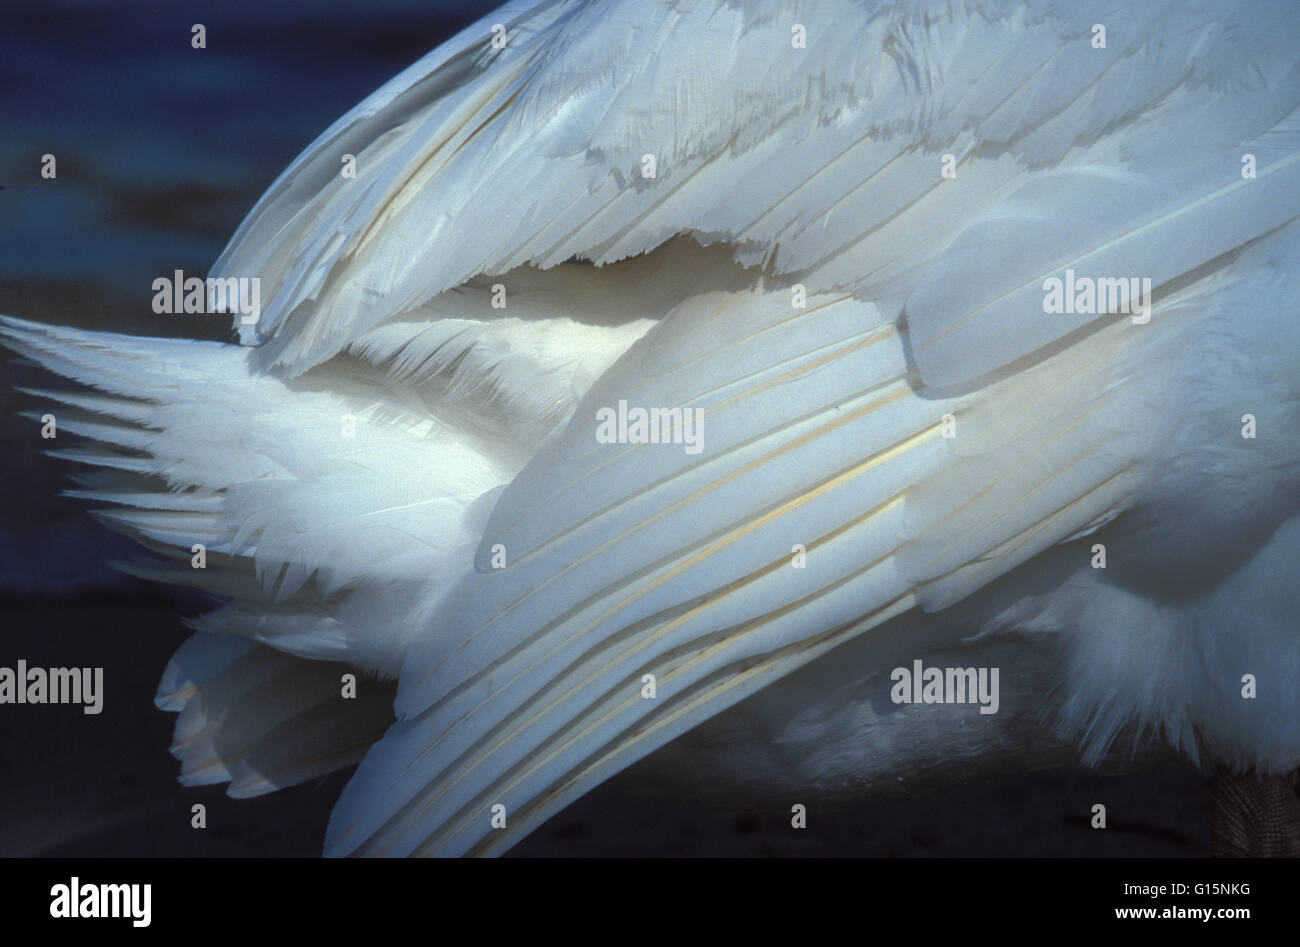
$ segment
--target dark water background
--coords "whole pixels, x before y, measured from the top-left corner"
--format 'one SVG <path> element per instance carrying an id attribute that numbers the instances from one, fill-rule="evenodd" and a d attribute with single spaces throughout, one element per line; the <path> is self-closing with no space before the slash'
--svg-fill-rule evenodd
<path id="1" fill-rule="evenodd" d="M 284 166 L 332 121 L 397 72 L 496 4 L 439 0 L 112 3 L 87 0 L 0 0 L 0 187 L 0 312 L 24 318 L 146 334 L 230 339 L 225 317 L 153 315 L 152 279 L 176 270 L 203 275 L 247 211 Z M 229 800 L 220 787 L 182 788 L 168 748 L 174 717 L 154 710 L 152 697 L 166 660 L 187 634 L 177 618 L 204 610 L 199 599 L 145 585 L 111 570 L 105 559 L 134 557 L 137 547 L 97 526 L 78 502 L 57 496 L 67 466 L 43 456 L 38 423 L 12 415 L 41 405 L 12 391 L 13 384 L 50 385 L 40 373 L 0 356 L 0 666 L 104 666 L 105 713 L 85 717 L 77 707 L 0 706 L 0 855 L 315 855 L 320 849 L 326 819 L 347 773 L 253 800 Z M 601 787 L 534 834 L 516 854 L 821 855 L 1206 855 L 1209 799 L 1203 780 L 1187 767 L 1147 776 L 1011 775 L 914 802 L 887 803 L 840 814 L 815 813 L 806 832 L 793 833 L 783 812 L 724 811 L 638 798 L 626 779 Z M 1093 832 L 1083 817 L 1097 800 L 1108 804 L 1112 828 Z M 208 807 L 209 829 L 189 829 L 190 805 Z M 41 155 L 56 155 L 58 179 L 41 179 Z M 191 25 L 207 27 L 207 49 L 191 49 Z"/>

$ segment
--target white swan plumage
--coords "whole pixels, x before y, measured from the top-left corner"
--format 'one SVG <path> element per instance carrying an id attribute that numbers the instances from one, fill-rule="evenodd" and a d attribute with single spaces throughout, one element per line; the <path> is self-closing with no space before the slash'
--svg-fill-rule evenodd
<path id="1" fill-rule="evenodd" d="M 92 468 L 73 493 L 114 505 L 99 515 L 170 559 L 127 566 L 142 575 L 198 585 L 223 597 L 168 667 L 157 702 L 180 713 L 174 750 L 189 783 L 230 782 L 232 796 L 266 792 L 361 760 L 330 821 L 328 854 L 498 854 L 590 788 L 661 748 L 660 776 L 818 797 L 859 794 L 883 781 L 1067 751 L 1095 763 L 1119 740 L 1147 735 L 1201 763 L 1280 774 L 1300 767 L 1300 594 L 1292 577 L 1300 536 L 1300 228 L 1300 9 L 1289 3 L 1140 2 L 1096 7 L 1060 2 L 524 0 L 490 14 L 392 80 L 329 128 L 267 190 L 213 268 L 212 277 L 259 279 L 264 307 L 235 344 L 125 337 L 5 319 L 6 344 L 90 390 L 36 392 L 87 445 L 62 453 Z M 1004 711 L 889 705 L 889 668 L 920 658 L 1002 666 Z M 1044 312 L 1044 281 L 1066 273 L 1151 280 L 1149 316 Z M 701 411 L 704 448 L 597 441 L 595 414 L 620 403 Z M 338 699 L 339 662 L 377 676 L 357 702 Z M 194 544 L 206 547 L 207 569 L 190 568 Z"/>

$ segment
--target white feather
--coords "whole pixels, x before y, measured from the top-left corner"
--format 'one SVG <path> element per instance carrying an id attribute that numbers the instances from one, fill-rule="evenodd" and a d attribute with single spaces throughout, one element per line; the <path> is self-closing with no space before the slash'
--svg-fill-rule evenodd
<path id="1" fill-rule="evenodd" d="M 108 336 L 5 320 L 6 344 L 101 394 L 52 395 L 68 407 L 67 429 L 95 442 L 62 455 L 100 469 L 77 492 L 119 504 L 107 520 L 186 564 L 192 541 L 208 543 L 213 569 L 190 580 L 231 600 L 198 627 L 271 645 L 201 655 L 203 703 L 181 703 L 187 779 L 233 780 L 232 792 L 257 792 L 349 758 L 328 735 L 372 733 L 312 701 L 300 658 L 347 662 L 397 679 L 397 721 L 367 756 L 336 807 L 326 846 L 331 853 L 501 852 L 584 791 L 691 730 L 803 741 L 880 719 L 860 706 L 899 652 L 1024 654 L 1026 679 L 1050 683 L 1058 726 L 1094 762 L 1122 735 L 1153 731 L 1188 756 L 1269 770 L 1300 766 L 1294 584 L 1278 580 L 1295 549 L 1300 483 L 1299 378 L 1300 168 L 1300 11 L 1285 3 L 1156 2 L 1083 8 L 1053 0 L 1008 5 L 830 0 L 746 3 L 517 2 L 466 30 L 339 120 L 266 193 L 214 267 L 213 275 L 260 278 L 266 307 L 241 339 L 257 349 Z M 1043 280 L 1065 269 L 1153 280 L 1151 322 L 1043 312 Z M 701 411 L 704 447 L 600 442 L 595 413 L 619 404 Z M 874 786 L 897 760 L 879 733 L 859 750 L 819 756 L 826 787 Z M 1060 751 L 1059 741 L 1030 735 L 1019 694 L 1016 722 L 936 735 L 935 746 L 973 756 L 1016 739 Z M 827 724 L 800 729 L 777 719 L 800 700 Z M 846 654 L 862 662 L 855 681 L 819 693 Z M 241 701 L 224 751 L 209 720 Z M 1103 542 L 1122 569 L 1091 569 L 1090 543 Z M 1247 669 L 1261 680 L 1258 701 L 1233 700 Z M 285 706 L 253 685 L 287 675 Z M 508 829 L 492 831 L 490 806 L 509 810 Z M 645 673 L 659 681 L 654 701 L 640 695 Z M 795 547 L 806 548 L 810 568 L 790 568 Z M 1246 413 L 1267 434 L 1239 436 Z M 256 664 L 236 688 L 229 669 Z"/>

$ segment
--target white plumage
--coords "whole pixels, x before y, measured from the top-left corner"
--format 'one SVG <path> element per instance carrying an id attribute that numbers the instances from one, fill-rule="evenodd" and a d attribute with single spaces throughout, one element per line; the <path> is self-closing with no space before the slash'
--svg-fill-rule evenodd
<path id="1" fill-rule="evenodd" d="M 187 777 L 251 795 L 355 761 L 397 713 L 344 792 L 330 824 L 329 853 L 498 853 L 597 783 L 668 743 L 659 776 L 823 797 L 866 792 L 882 781 L 1071 750 L 1096 762 L 1119 735 L 1151 730 L 1193 760 L 1270 772 L 1300 767 L 1300 641 L 1294 573 L 1300 494 L 1300 230 L 1300 9 L 1285 3 L 1063 3 L 637 2 L 509 3 L 412 67 L 335 123 L 271 186 L 214 267 L 215 276 L 260 278 L 264 311 L 237 346 L 104 335 L 6 320 L 7 344 L 99 393 L 54 393 L 64 428 L 96 442 L 67 456 L 101 469 L 78 493 L 117 504 L 104 518 L 179 560 L 167 575 L 228 597 L 168 669 L 159 704 L 181 712 L 176 745 Z M 921 656 L 1003 666 L 1006 710 L 997 719 L 951 708 L 887 706 L 889 669 Z M 1044 280 L 1066 272 L 1152 279 L 1151 318 L 1044 313 Z M 702 410 L 704 447 L 597 442 L 595 412 L 618 403 Z M 319 661 L 343 661 L 394 681 L 354 706 L 331 698 Z M 188 569 L 192 544 L 208 546 L 209 569 Z M 1242 675 L 1258 679 L 1258 698 L 1241 699 Z M 1090 565 L 1097 542 L 1109 551 L 1105 571 Z M 491 828 L 496 803 L 506 806 L 508 828 Z M 1065 744 L 1033 720 L 1051 716 Z"/>

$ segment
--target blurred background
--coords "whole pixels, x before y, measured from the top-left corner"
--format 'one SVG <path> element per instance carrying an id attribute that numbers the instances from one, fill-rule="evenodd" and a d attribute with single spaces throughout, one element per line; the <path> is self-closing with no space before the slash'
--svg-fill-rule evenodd
<path id="1" fill-rule="evenodd" d="M 0 16 L 0 312 L 23 318 L 135 333 L 230 340 L 228 317 L 153 314 L 151 281 L 174 271 L 203 276 L 254 201 L 293 157 L 340 115 L 417 58 L 497 5 L 466 0 L 219 0 L 146 3 L 97 0 L 4 0 Z M 0 855 L 312 856 L 319 854 L 328 815 L 348 772 L 253 800 L 230 800 L 221 787 L 182 788 L 168 748 L 175 716 L 155 710 L 152 697 L 169 656 L 188 634 L 179 620 L 210 607 L 202 598 L 145 584 L 115 572 L 105 561 L 137 555 L 134 545 L 97 525 L 80 502 L 58 496 L 68 465 L 45 456 L 38 422 L 13 414 L 44 407 L 12 386 L 49 386 L 50 379 L 0 353 L 0 666 L 104 666 L 105 711 L 89 717 L 76 706 L 0 706 Z M 1201 775 L 1186 765 L 1155 774 L 1103 777 L 1092 773 L 1003 777 L 927 798 L 814 815 L 807 831 L 791 832 L 786 811 L 730 811 L 639 797 L 634 780 L 616 778 L 559 815 L 514 851 L 516 855 L 1196 856 L 1208 854 L 1209 791 Z M 1085 814 L 1100 800 L 1112 814 L 1105 832 L 1089 829 Z M 194 803 L 208 807 L 208 829 L 189 827 Z M 193 25 L 205 26 L 207 49 L 191 48 Z M 57 178 L 40 177 L 45 154 L 56 156 Z"/>

